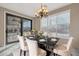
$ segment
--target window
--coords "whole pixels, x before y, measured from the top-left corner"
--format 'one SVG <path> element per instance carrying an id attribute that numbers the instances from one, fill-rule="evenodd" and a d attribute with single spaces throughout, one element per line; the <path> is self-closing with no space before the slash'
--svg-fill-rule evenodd
<path id="1" fill-rule="evenodd" d="M 31 20 L 26 19 L 22 19 L 22 26 L 23 32 L 22 30 L 23 33 L 31 30 L 32 28 L 32 24 Z"/>
<path id="2" fill-rule="evenodd" d="M 41 30 L 44 31 L 50 32 L 55 34 L 57 36 L 61 37 L 65 36 L 69 36 L 69 31 L 70 17 L 70 12 L 68 11 L 64 11 L 66 12 L 62 12 L 54 15 L 49 16 L 46 18 L 42 18 L 41 23 Z"/>
<path id="3" fill-rule="evenodd" d="M 15 15 L 9 14 L 7 12 L 6 17 L 6 44 L 8 44 L 13 43 L 18 41 L 17 36 L 16 38 L 17 34 L 19 35 L 23 35 L 24 32 L 29 31 L 32 29 L 32 20 L 25 18 Z"/>

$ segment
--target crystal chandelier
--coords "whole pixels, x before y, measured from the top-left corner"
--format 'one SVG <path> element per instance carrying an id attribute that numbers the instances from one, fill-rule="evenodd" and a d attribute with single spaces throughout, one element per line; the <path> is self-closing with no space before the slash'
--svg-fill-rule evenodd
<path id="1" fill-rule="evenodd" d="M 42 17 L 40 18 L 48 16 L 48 10 L 46 5 L 41 4 L 41 8 L 37 9 L 36 13 L 35 14 L 36 17 Z"/>

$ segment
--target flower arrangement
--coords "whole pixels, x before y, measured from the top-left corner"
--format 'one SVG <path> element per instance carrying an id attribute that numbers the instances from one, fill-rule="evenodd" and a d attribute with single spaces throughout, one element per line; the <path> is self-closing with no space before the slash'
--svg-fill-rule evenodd
<path id="1" fill-rule="evenodd" d="M 34 28 L 31 32 L 32 35 L 35 35 L 36 38 L 40 39 L 44 36 L 43 35 L 42 36 L 43 32 L 35 30 Z"/>
<path id="2" fill-rule="evenodd" d="M 41 31 L 37 31 L 36 29 L 32 29 L 32 30 L 27 32 L 23 32 L 23 36 L 31 36 L 31 35 L 35 37 L 36 39 L 40 39 L 43 38 L 43 32 Z"/>
<path id="3" fill-rule="evenodd" d="M 34 35 L 38 34 L 38 31 L 34 29 L 32 29 L 31 32 L 32 35 Z"/>

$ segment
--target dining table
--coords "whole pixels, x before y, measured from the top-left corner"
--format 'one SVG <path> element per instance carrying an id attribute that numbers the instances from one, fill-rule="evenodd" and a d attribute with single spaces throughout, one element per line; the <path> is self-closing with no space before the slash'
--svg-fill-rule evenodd
<path id="1" fill-rule="evenodd" d="M 45 36 L 41 38 L 37 38 L 37 37 L 30 35 L 32 36 L 27 36 L 28 39 L 32 40 L 36 40 L 38 44 L 38 47 L 43 49 L 46 50 L 47 54 L 46 56 L 49 56 L 52 52 L 53 54 L 53 50 L 56 45 L 56 44 L 59 40 L 61 38 L 54 37 L 50 37 L 46 36 L 45 38 Z"/>

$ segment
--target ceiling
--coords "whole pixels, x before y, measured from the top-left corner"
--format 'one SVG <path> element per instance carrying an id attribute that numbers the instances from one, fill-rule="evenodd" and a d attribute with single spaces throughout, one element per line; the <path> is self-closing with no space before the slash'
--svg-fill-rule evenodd
<path id="1" fill-rule="evenodd" d="M 42 4 L 38 3 L 0 3 L 0 6 L 8 9 L 13 10 L 20 13 L 33 17 L 34 17 L 34 14 L 37 9 L 41 7 L 39 6 Z M 54 10 L 58 8 L 60 8 L 64 6 L 71 4 L 69 3 L 45 3 L 43 4 L 48 6 L 48 11 L 50 11 Z"/>

